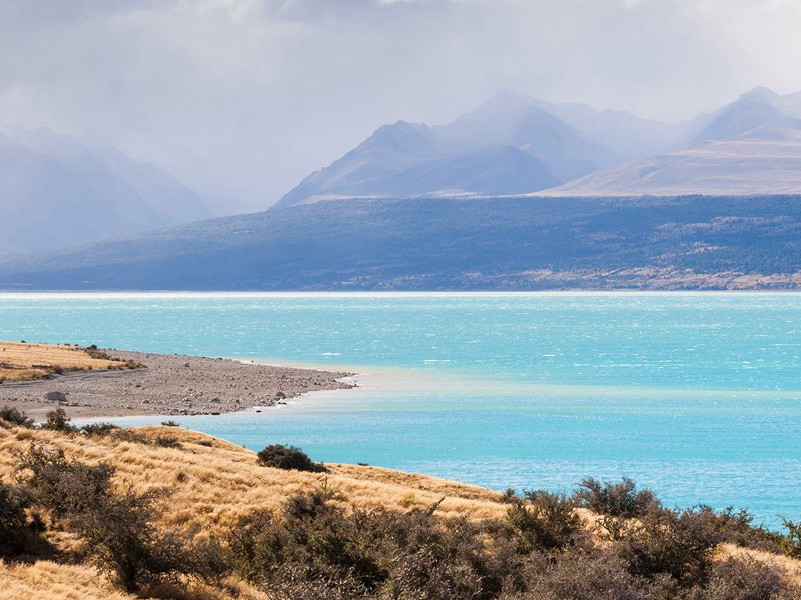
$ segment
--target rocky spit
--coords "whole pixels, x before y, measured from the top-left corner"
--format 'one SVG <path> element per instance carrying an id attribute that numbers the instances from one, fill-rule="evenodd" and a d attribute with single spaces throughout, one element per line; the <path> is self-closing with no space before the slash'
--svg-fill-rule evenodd
<path id="1" fill-rule="evenodd" d="M 129 415 L 183 415 L 218 414 L 284 403 L 289 399 L 311 391 L 346 389 L 354 387 L 350 373 L 267 365 L 228 359 L 140 353 L 108 350 L 110 356 L 124 360 L 132 360 L 144 365 L 143 368 L 115 371 L 94 371 L 76 372 L 32 382 L 0 384 L 0 406 L 15 406 L 38 420 L 57 405 L 63 406 L 70 417 L 122 416 Z"/>

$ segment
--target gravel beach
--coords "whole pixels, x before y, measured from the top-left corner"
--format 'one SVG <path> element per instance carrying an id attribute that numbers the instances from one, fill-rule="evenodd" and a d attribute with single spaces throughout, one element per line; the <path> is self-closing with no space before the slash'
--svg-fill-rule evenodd
<path id="1" fill-rule="evenodd" d="M 266 365 L 227 359 L 140 353 L 109 350 L 111 357 L 142 363 L 146 368 L 117 371 L 74 372 L 34 382 L 0 384 L 0 406 L 15 406 L 37 420 L 41 418 L 58 403 L 45 401 L 47 392 L 61 392 L 66 395 L 66 403 L 62 404 L 70 418 L 156 414 L 163 415 L 189 415 L 233 412 L 256 406 L 271 406 L 310 391 L 345 389 L 355 387 L 353 383 L 343 379 L 353 375 L 349 373 Z"/>

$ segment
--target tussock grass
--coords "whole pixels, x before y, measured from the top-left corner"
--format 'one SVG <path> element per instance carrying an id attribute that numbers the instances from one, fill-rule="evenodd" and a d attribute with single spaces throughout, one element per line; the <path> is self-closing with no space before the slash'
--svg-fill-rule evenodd
<path id="1" fill-rule="evenodd" d="M 205 530 L 222 532 L 256 510 L 279 508 L 288 496 L 325 484 L 336 490 L 343 503 L 359 508 L 387 507 L 402 508 L 404 500 L 412 493 L 418 505 L 429 506 L 445 498 L 437 507 L 436 514 L 443 517 L 465 516 L 476 519 L 501 518 L 507 507 L 500 503 L 501 494 L 477 487 L 421 475 L 407 474 L 379 468 L 327 464 L 328 473 L 311 473 L 276 469 L 257 464 L 256 453 L 223 440 L 173 426 L 168 432 L 181 446 L 175 448 L 147 445 L 118 440 L 113 437 L 91 438 L 81 435 L 66 436 L 56 432 L 15 428 L 0 430 L 0 477 L 8 479 L 17 463 L 16 452 L 24 452 L 33 441 L 62 449 L 67 457 L 91 464 L 107 462 L 115 467 L 114 482 L 122 487 L 130 486 L 135 493 L 159 492 L 166 507 L 163 518 L 165 526 L 187 528 L 195 526 Z M 133 428 L 133 432 L 152 441 L 165 434 L 165 427 Z"/>
<path id="2" fill-rule="evenodd" d="M 136 366 L 125 362 L 111 359 L 102 353 L 88 352 L 84 349 L 72 346 L 67 346 L 6 342 L 0 342 L 0 381 L 16 382 L 37 380 L 61 372 L 117 369 Z"/>
<path id="3" fill-rule="evenodd" d="M 96 436 L 10 426 L 0 428 L 0 481 L 11 483 L 21 455 L 34 443 L 62 450 L 67 458 L 91 465 L 106 463 L 114 468 L 112 483 L 118 490 L 129 489 L 136 494 L 158 493 L 158 528 L 175 531 L 201 530 L 206 536 L 224 535 L 248 517 L 263 511 L 280 511 L 290 496 L 318 489 L 334 490 L 332 502 L 346 510 L 379 508 L 402 511 L 432 507 L 436 516 L 447 519 L 465 518 L 475 522 L 505 518 L 510 507 L 503 494 L 479 487 L 421 475 L 368 466 L 327 464 L 325 473 L 280 470 L 259 464 L 256 453 L 221 439 L 177 427 L 141 427 L 130 430 L 138 438 L 153 441 L 167 434 L 178 443 L 173 447 L 139 443 L 112 435 Z M 0 561 L 0 600 L 15 598 L 101 598 L 111 600 L 134 597 L 117 589 L 89 563 L 73 564 L 39 560 L 30 564 L 6 564 Z M 263 593 L 233 576 L 215 589 L 193 581 L 191 591 L 152 590 L 137 597 L 232 598 L 267 598 Z M 788 582 L 801 585 L 801 561 L 757 550 L 723 544 L 715 551 L 718 562 L 731 557 L 750 557 L 779 569 Z M 583 507 L 576 510 L 586 531 L 597 530 L 599 515 Z M 69 549 L 76 541 L 64 531 L 60 538 L 49 540 L 62 549 Z M 599 545 L 609 544 L 596 536 Z"/>

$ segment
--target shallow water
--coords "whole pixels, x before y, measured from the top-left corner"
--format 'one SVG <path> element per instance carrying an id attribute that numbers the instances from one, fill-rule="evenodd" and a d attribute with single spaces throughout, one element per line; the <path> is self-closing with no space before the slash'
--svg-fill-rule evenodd
<path id="1" fill-rule="evenodd" d="M 494 487 L 570 489 L 586 475 L 613 478 L 626 474 L 655 488 L 671 505 L 746 506 L 774 526 L 779 515 L 798 519 L 801 511 L 801 295 L 781 293 L 714 294 L 542 293 L 538 294 L 185 294 L 0 295 L 0 339 L 90 344 L 127 349 L 345 367 L 364 373 L 360 390 L 314 394 L 287 406 L 235 415 L 180 418 L 180 423 L 257 449 L 271 442 L 292 443 L 322 461 L 360 462 L 432 474 Z M 117 419 L 125 423 L 158 423 L 160 418 Z"/>

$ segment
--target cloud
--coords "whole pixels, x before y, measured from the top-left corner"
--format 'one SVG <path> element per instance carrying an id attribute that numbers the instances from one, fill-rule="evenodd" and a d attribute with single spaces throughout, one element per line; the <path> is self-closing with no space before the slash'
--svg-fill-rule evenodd
<path id="1" fill-rule="evenodd" d="M 125 150 L 164 165 L 227 212 L 265 208 L 309 172 L 338 157 L 382 123 L 402 119 L 435 123 L 451 120 L 505 87 L 550 100 L 587 102 L 601 108 L 621 108 L 647 116 L 677 120 L 716 107 L 759 83 L 786 92 L 801 88 L 801 3 L 793 0 L 123 0 L 17 0 L 0 3 L 0 120 L 112 140 Z"/>

